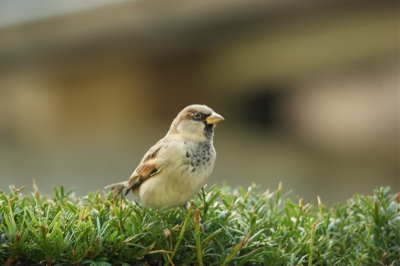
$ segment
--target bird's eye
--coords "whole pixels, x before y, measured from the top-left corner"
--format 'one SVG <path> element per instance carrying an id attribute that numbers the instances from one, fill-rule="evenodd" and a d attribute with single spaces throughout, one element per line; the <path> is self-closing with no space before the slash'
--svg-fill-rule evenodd
<path id="1" fill-rule="evenodd" d="M 196 112 L 192 115 L 194 119 L 201 119 L 202 118 L 202 114 L 198 112 Z"/>

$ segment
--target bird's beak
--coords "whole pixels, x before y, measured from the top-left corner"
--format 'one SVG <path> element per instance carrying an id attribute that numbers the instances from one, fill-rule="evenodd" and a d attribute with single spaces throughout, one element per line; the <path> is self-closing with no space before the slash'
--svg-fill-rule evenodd
<path id="1" fill-rule="evenodd" d="M 206 119 L 207 124 L 215 124 L 219 123 L 219 122 L 224 120 L 224 118 L 220 115 L 214 112 L 214 114 L 213 112 L 210 116 L 209 115 Z"/>

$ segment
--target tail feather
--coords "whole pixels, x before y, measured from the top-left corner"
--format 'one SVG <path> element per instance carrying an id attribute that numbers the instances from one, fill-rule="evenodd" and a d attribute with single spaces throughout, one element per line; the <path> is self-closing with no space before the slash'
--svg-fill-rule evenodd
<path id="1" fill-rule="evenodd" d="M 131 188 L 128 188 L 125 192 L 125 196 L 128 195 L 131 190 Z"/>
<path id="2" fill-rule="evenodd" d="M 121 182 L 112 184 L 106 186 L 105 189 L 114 188 L 126 188 L 128 184 L 127 181 L 125 181 Z"/>

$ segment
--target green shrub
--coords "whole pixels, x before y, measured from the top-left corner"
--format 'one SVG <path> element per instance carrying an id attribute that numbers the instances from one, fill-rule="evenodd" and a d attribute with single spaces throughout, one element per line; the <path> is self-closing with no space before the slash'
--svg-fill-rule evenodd
<path id="1" fill-rule="evenodd" d="M 272 193 L 261 193 L 254 185 L 247 190 L 233 191 L 227 188 L 212 188 L 207 191 L 202 190 L 187 210 L 183 208 L 156 210 L 144 208 L 125 199 L 114 197 L 113 193 L 105 194 L 99 192 L 91 193 L 82 198 L 74 197 L 71 191 L 65 192 L 63 187 L 55 188 L 51 199 L 40 194 L 36 188 L 31 195 L 23 195 L 20 190 L 12 187 L 9 196 L 0 191 L 0 264 L 11 265 L 203 265 L 400 265 L 400 211 L 399 196 L 391 194 L 389 188 L 377 189 L 372 197 L 356 195 L 345 204 L 328 209 L 320 203 L 316 206 L 300 202 L 296 204 L 282 196 L 280 188 Z"/>

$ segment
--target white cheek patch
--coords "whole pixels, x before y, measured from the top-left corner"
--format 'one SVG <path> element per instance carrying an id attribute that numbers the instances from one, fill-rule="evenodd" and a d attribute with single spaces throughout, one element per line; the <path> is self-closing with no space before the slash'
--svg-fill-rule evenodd
<path id="1" fill-rule="evenodd" d="M 204 134 L 204 127 L 205 127 L 204 123 L 196 121 L 190 121 L 192 120 L 188 121 L 183 121 L 179 124 L 177 128 L 180 134 L 182 134 L 185 138 L 190 139 L 197 141 L 202 141 L 205 139 Z"/>

